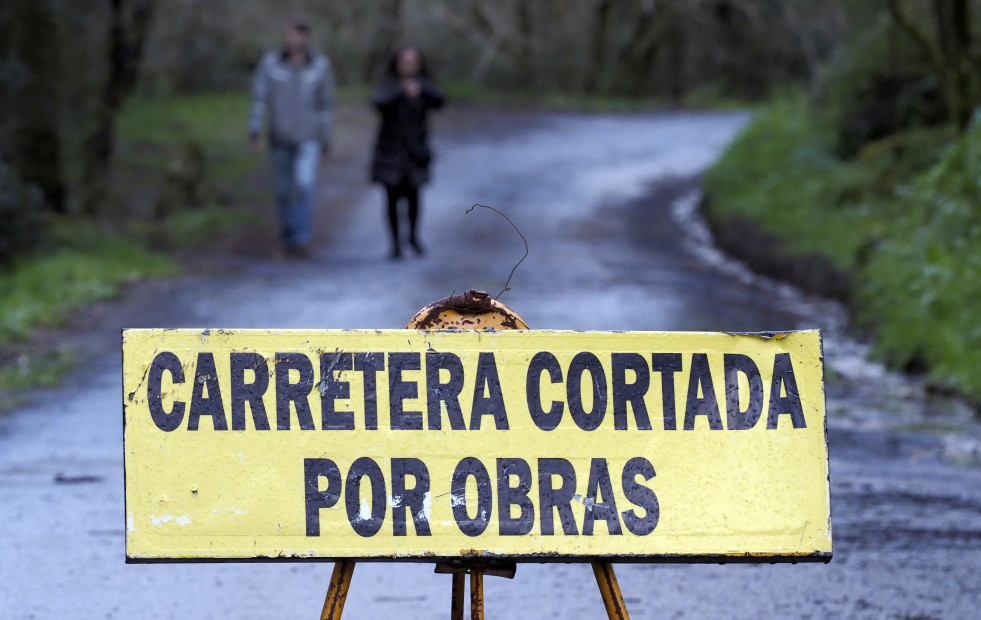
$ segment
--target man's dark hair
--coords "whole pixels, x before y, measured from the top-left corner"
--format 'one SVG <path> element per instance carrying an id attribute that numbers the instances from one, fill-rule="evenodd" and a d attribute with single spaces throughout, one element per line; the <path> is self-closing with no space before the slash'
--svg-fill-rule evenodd
<path id="1" fill-rule="evenodd" d="M 294 15 L 289 19 L 288 24 L 296 30 L 305 34 L 309 34 L 310 30 L 310 22 L 305 16 L 299 15 Z"/>

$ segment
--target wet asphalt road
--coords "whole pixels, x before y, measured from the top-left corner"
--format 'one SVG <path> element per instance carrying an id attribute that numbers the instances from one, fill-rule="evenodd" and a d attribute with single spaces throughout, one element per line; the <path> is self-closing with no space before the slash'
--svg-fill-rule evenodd
<path id="1" fill-rule="evenodd" d="M 930 400 L 914 382 L 884 372 L 864 359 L 864 348 L 842 337 L 840 309 L 753 277 L 701 241 L 702 227 L 693 213 L 697 176 L 742 125 L 745 116 L 728 114 L 667 114 L 639 116 L 544 116 L 510 127 L 500 120 L 477 133 L 441 135 L 434 184 L 424 193 L 426 257 L 390 263 L 378 192 L 326 186 L 323 198 L 353 200 L 356 206 L 330 218 L 329 243 L 307 263 L 254 261 L 233 277 L 187 278 L 125 326 L 366 328 L 402 326 L 417 309 L 437 298 L 476 287 L 497 293 L 524 247 L 508 223 L 486 209 L 464 214 L 474 201 L 505 209 L 526 236 L 532 251 L 502 298 L 534 328 L 740 331 L 824 327 L 828 362 L 834 376 L 829 389 L 834 560 L 829 565 L 622 565 L 616 570 L 633 618 L 977 618 L 981 594 L 981 473 L 977 460 L 977 426 L 957 403 Z M 262 564 L 124 565 L 119 358 L 110 354 L 96 359 L 65 388 L 43 394 L 36 404 L 0 419 L 0 617 L 163 618 L 192 617 L 281 618 L 318 616 L 330 571 L 330 564 Z M 519 565 L 516 580 L 486 578 L 487 618 L 605 617 L 589 565 Z M 425 564 L 360 564 L 356 570 L 344 618 L 445 618 L 449 605 L 449 579 Z"/>

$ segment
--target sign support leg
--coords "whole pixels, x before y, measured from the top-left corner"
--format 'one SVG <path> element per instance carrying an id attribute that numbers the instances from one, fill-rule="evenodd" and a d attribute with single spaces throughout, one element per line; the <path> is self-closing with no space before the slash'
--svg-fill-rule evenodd
<path id="1" fill-rule="evenodd" d="M 470 572 L 471 598 L 471 620 L 484 620 L 483 580 L 483 570 L 474 567 Z"/>
<path id="2" fill-rule="evenodd" d="M 464 620 L 465 596 L 465 587 L 466 573 L 462 572 L 455 572 L 452 577 L 451 620 Z"/>
<path id="3" fill-rule="evenodd" d="M 612 564 L 605 562 L 592 562 L 592 568 L 600 590 L 608 616 L 609 620 L 630 620 L 615 574 Z"/>
<path id="4" fill-rule="evenodd" d="M 497 301 L 490 298 L 486 293 L 472 291 L 462 296 L 441 300 L 425 308 L 409 321 L 407 329 L 432 329 L 432 325 L 426 322 L 436 316 L 444 317 L 443 329 L 451 326 L 464 330 L 487 329 L 529 329 L 523 320 Z M 610 620 L 630 620 L 620 591 L 612 565 L 606 562 L 593 562 L 592 567 Z M 463 609 L 464 570 L 458 565 L 448 564 L 437 564 L 436 572 L 453 572 L 453 593 L 451 619 L 463 620 Z M 471 583 L 471 620 L 483 620 L 483 569 L 471 564 L 469 568 Z M 512 562 L 504 571 L 498 570 L 489 573 L 514 578 L 514 566 Z M 465 323 L 460 321 L 461 317 L 476 320 Z M 502 314 L 507 320 L 502 322 Z"/>
<path id="5" fill-rule="evenodd" d="M 320 620 L 340 620 L 353 573 L 355 562 L 348 560 L 340 560 L 335 563 Z"/>

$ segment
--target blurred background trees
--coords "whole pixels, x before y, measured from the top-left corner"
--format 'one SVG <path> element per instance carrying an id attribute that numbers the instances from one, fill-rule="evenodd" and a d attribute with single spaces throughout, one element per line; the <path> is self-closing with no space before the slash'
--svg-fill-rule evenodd
<path id="1" fill-rule="evenodd" d="M 17 0 L 3 4 L 0 8 L 0 99 L 3 112 L 0 116 L 0 158 L 8 162 L 11 174 L 3 174 L 6 185 L 21 183 L 32 185 L 42 192 L 46 202 L 54 210 L 63 211 L 67 208 L 59 126 L 60 39 L 54 2 Z M 10 193 L 16 194 L 20 189 L 10 187 Z M 39 45 L 38 41 L 51 41 L 46 45 Z"/>
<path id="2" fill-rule="evenodd" d="M 43 210 L 114 221 L 132 212 L 131 204 L 113 193 L 117 116 L 128 97 L 148 99 L 202 92 L 246 92 L 253 66 L 263 51 L 279 43 L 279 26 L 289 12 L 305 13 L 313 23 L 316 43 L 332 56 L 340 84 L 354 88 L 375 82 L 395 45 L 408 41 L 423 47 L 443 83 L 462 94 L 512 93 L 526 100 L 545 95 L 638 98 L 668 105 L 760 100 L 777 90 L 804 87 L 835 119 L 842 154 L 855 153 L 866 143 L 912 125 L 951 123 L 963 129 L 981 96 L 977 0 L 830 0 L 822 3 L 776 0 L 500 0 L 361 0 L 357 2 L 297 1 L 282 3 L 234 0 L 100 0 L 81 4 L 51 0 L 8 0 L 0 5 L 0 156 L 7 170 L 2 183 L 34 188 Z M 184 144 L 182 150 L 201 151 L 200 145 Z"/>
<path id="3" fill-rule="evenodd" d="M 174 272 L 165 250 L 215 244 L 229 227 L 241 226 L 267 202 L 255 157 L 246 147 L 247 88 L 261 53 L 279 44 L 281 25 L 290 14 L 304 13 L 312 23 L 314 45 L 330 54 L 341 89 L 341 119 L 368 123 L 367 96 L 395 47 L 408 42 L 420 46 L 451 99 L 587 107 L 593 109 L 730 107 L 759 101 L 754 120 L 704 179 L 705 213 L 725 246 L 727 229 L 739 242 L 728 249 L 762 248 L 756 269 L 766 270 L 776 254 L 804 257 L 818 281 L 791 275 L 799 286 L 851 302 L 856 318 L 874 334 L 880 355 L 905 369 L 930 369 L 938 385 L 952 385 L 981 403 L 981 332 L 976 319 L 981 291 L 981 116 L 981 0 L 356 0 L 89 0 L 1 0 L 0 7 L 0 371 L 10 355 L 10 338 L 27 338 L 33 325 L 108 294 L 142 274 Z M 250 248 L 261 246 L 261 237 L 243 237 Z M 345 133 L 364 135 L 366 124 Z"/>
<path id="4" fill-rule="evenodd" d="M 359 84 L 376 80 L 394 46 L 410 40 L 424 48 L 444 79 L 475 81 L 490 88 L 539 92 L 582 92 L 636 96 L 680 97 L 706 87 L 728 96 L 760 97 L 776 82 L 806 78 L 846 32 L 847 12 L 835 2 L 821 4 L 767 0 L 593 0 L 571 3 L 560 0 L 371 0 L 354 3 L 330 2 L 293 3 L 293 7 L 313 18 L 317 39 L 335 60 L 342 84 Z M 286 9 L 269 3 L 189 0 L 157 0 L 168 19 L 157 22 L 147 55 L 144 83 L 151 89 L 203 89 L 241 84 L 262 48 L 274 44 Z"/>
<path id="5" fill-rule="evenodd" d="M 148 33 L 156 4 L 155 0 L 109 0 L 107 12 L 100 21 L 103 28 L 101 60 L 96 56 L 96 65 L 103 68 L 100 81 L 89 98 L 92 112 L 90 126 L 84 137 L 80 160 L 81 164 L 79 210 L 84 214 L 92 216 L 105 216 L 109 205 L 109 187 L 113 171 L 112 166 L 115 149 L 115 131 L 116 117 L 125 99 L 135 91 Z"/>

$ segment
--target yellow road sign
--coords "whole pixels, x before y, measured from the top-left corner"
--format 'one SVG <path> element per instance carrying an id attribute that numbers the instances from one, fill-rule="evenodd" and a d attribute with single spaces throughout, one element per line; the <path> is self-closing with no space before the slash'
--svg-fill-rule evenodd
<path id="1" fill-rule="evenodd" d="M 611 558 L 649 561 L 830 560 L 832 547 L 821 341 L 817 330 L 764 336 L 705 333 L 515 331 L 502 332 L 195 330 L 148 330 L 123 332 L 127 561 L 281 558 L 429 559 L 484 556 L 542 561 Z"/>

